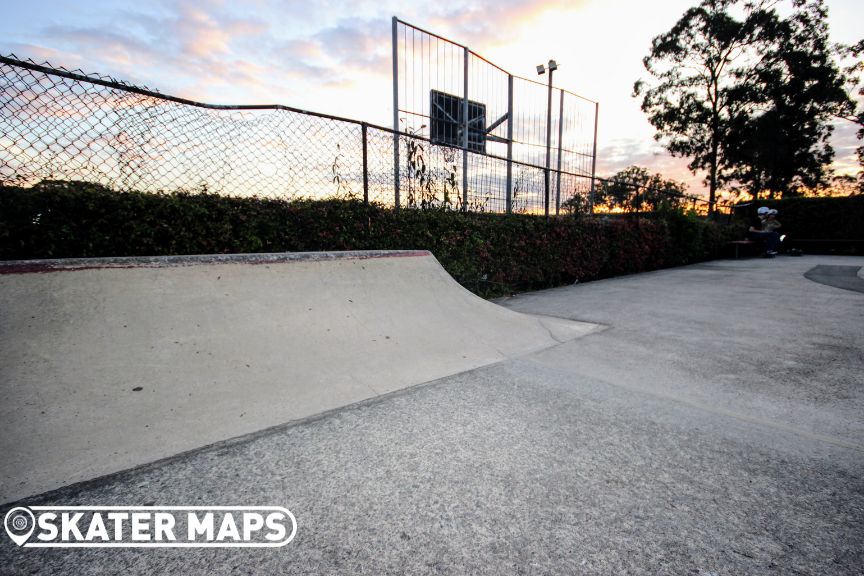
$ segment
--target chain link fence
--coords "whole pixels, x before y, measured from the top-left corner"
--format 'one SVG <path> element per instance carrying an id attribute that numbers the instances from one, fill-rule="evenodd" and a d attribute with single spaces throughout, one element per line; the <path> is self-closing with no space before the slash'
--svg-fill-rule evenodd
<path id="1" fill-rule="evenodd" d="M 363 197 L 363 137 L 367 131 L 362 124 L 279 106 L 214 106 L 167 96 L 109 78 L 2 57 L 0 67 L 0 182 L 30 185 L 42 180 L 74 180 L 95 182 L 116 190 L 203 190 L 228 195 L 290 199 L 302 197 Z M 369 171 L 369 200 L 391 202 L 387 190 L 392 189 L 392 168 Z M 373 155 L 381 148 L 377 141 L 391 135 L 369 136 L 369 153 Z"/>
<path id="2" fill-rule="evenodd" d="M 212 105 L 174 97 L 107 77 L 11 57 L 0 56 L 0 185 L 32 186 L 42 181 L 87 181 L 119 191 L 204 191 L 231 196 L 253 196 L 291 200 L 305 198 L 354 198 L 389 206 L 495 212 L 543 213 L 545 168 L 537 163 L 509 160 L 477 151 L 464 151 L 458 147 L 434 142 L 427 136 L 282 106 L 234 106 Z M 583 210 L 593 180 L 588 174 L 553 169 L 552 176 L 563 195 L 557 201 L 563 210 Z M 394 170 L 394 142 L 398 144 L 398 170 Z M 511 181 L 510 195 L 506 193 L 509 168 Z"/>

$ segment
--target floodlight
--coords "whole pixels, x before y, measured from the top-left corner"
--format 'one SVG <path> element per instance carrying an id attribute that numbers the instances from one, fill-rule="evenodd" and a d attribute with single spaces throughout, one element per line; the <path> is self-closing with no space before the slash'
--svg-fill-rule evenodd
<path id="1" fill-rule="evenodd" d="M 552 108 L 553 74 L 559 66 L 555 60 L 550 59 L 548 62 L 548 69 L 549 73 L 548 82 L 548 93 L 547 116 L 546 129 L 547 133 L 546 144 L 546 159 L 544 175 L 545 177 L 545 197 L 544 201 L 545 207 L 545 215 L 549 217 L 550 179 L 551 141 Z M 539 75 L 543 75 L 547 69 L 543 64 L 536 66 Z M 563 110 L 563 91 L 562 93 L 562 112 Z M 559 161 L 560 159 L 560 150 L 559 152 Z"/>

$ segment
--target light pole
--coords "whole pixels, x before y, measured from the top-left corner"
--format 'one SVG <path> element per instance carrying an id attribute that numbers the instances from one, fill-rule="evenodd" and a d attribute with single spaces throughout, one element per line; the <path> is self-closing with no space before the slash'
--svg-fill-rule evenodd
<path id="1" fill-rule="evenodd" d="M 550 59 L 548 63 L 549 78 L 548 85 L 547 120 L 546 149 L 546 156 L 544 186 L 545 191 L 544 198 L 544 203 L 545 215 L 548 219 L 549 214 L 550 192 L 550 173 L 551 151 L 551 119 L 552 115 L 551 108 L 552 104 L 553 72 L 557 69 L 558 65 L 555 61 Z M 542 64 L 536 67 L 538 75 L 543 75 L 546 71 L 547 67 Z"/>

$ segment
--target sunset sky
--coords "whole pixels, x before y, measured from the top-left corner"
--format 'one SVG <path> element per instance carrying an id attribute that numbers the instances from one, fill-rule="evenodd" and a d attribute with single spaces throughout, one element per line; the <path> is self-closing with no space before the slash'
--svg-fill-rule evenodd
<path id="1" fill-rule="evenodd" d="M 641 63 L 653 37 L 669 29 L 695 0 L 665 0 L 649 2 L 614 0 L 484 0 L 436 2 L 306 0 L 302 1 L 252 0 L 243 1 L 203 0 L 133 2 L 126 0 L 3 0 L 3 17 L 0 21 L 0 53 L 111 75 L 167 93 L 212 103 L 231 104 L 275 103 L 362 120 L 387 126 L 392 123 L 391 17 L 395 16 L 465 45 L 514 74 L 536 78 L 535 66 L 552 58 L 561 65 L 555 76 L 555 85 L 600 102 L 598 175 L 607 175 L 634 163 L 690 183 L 694 192 L 702 190 L 701 175 L 693 176 L 685 170 L 686 161 L 670 158 L 652 139 L 653 130 L 631 95 L 633 82 L 645 75 Z M 828 0 L 833 41 L 851 43 L 861 39 L 864 10 L 858 0 Z M 839 124 L 835 141 L 837 170 L 853 174 L 856 168 L 854 126 Z"/>

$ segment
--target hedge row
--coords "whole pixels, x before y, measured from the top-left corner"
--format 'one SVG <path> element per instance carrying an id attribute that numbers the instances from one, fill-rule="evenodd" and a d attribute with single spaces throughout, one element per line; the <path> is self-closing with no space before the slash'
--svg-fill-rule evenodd
<path id="1" fill-rule="evenodd" d="M 0 260 L 113 256 L 386 249 L 423 249 L 431 251 L 458 282 L 482 295 L 491 296 L 685 264 L 715 257 L 731 232 L 725 227 L 674 213 L 653 219 L 545 218 L 525 215 L 463 214 L 450 211 L 394 210 L 353 201 L 289 201 L 255 198 L 230 198 L 204 193 L 118 193 L 87 183 L 53 182 L 30 188 L 0 187 Z"/>
<path id="2" fill-rule="evenodd" d="M 756 206 L 767 206 L 778 210 L 778 219 L 783 225 L 783 231 L 795 239 L 826 240 L 864 240 L 864 195 L 857 196 L 814 198 L 792 198 L 780 200 L 767 200 L 752 204 L 749 208 L 755 212 Z"/>

